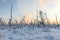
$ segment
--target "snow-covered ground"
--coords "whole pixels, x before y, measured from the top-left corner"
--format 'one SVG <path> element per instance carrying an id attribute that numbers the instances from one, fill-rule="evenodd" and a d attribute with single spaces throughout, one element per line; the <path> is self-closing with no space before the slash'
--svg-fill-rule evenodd
<path id="1" fill-rule="evenodd" d="M 34 27 L 33 26 L 31 27 L 26 26 L 26 27 L 19 28 L 15 29 L 11 29 L 9 32 L 9 29 L 0 29 L 0 40 L 60 40 L 60 28 L 59 30 L 54 28 L 48 28 L 50 29 L 46 28 Z"/>

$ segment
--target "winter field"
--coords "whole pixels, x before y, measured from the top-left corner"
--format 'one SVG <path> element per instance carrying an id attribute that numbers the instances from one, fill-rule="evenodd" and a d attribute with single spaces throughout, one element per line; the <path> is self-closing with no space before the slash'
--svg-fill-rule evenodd
<path id="1" fill-rule="evenodd" d="M 44 27 L 43 29 L 43 27 L 31 26 L 25 26 L 19 27 L 15 29 L 9 28 L 2 28 L 0 25 L 0 40 L 60 40 L 60 29 L 55 28 L 57 29 L 53 28 Z M 9 32 L 9 30 L 10 30 L 10 31 Z"/>

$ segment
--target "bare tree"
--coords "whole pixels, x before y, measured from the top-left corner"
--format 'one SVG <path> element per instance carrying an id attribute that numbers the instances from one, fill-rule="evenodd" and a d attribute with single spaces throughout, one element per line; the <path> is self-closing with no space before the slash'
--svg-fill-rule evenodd
<path id="1" fill-rule="evenodd" d="M 10 14 L 9 25 L 10 29 L 11 28 L 12 22 L 12 11 L 13 5 L 12 0 L 11 1 L 11 9 Z"/>
<path id="2" fill-rule="evenodd" d="M 39 24 L 38 15 L 38 10 L 37 12 L 37 25 L 39 28 Z"/>
<path id="3" fill-rule="evenodd" d="M 55 13 L 56 21 L 57 26 L 58 24 L 57 15 Z"/>
<path id="4" fill-rule="evenodd" d="M 21 25 L 26 25 L 25 18 L 25 16 L 24 16 L 21 21 L 21 23 L 20 21 Z"/>
<path id="5" fill-rule="evenodd" d="M 44 27 L 44 21 L 43 17 L 43 13 L 40 9 L 39 13 L 40 11 L 39 16 L 40 14 L 41 23 Z"/>
<path id="6" fill-rule="evenodd" d="M 11 5 L 10 14 L 9 25 L 10 29 L 12 26 L 12 12 L 13 4 L 13 0 L 11 0 Z M 9 29 L 9 31 L 10 31 L 10 30 Z"/>
<path id="7" fill-rule="evenodd" d="M 55 14 L 56 20 L 56 25 L 58 25 L 54 28 L 58 27 L 59 30 L 58 22 L 57 15 L 58 14 Z"/>
<path id="8" fill-rule="evenodd" d="M 49 24 L 49 21 L 46 13 L 45 12 L 46 19 L 48 24 Z"/>

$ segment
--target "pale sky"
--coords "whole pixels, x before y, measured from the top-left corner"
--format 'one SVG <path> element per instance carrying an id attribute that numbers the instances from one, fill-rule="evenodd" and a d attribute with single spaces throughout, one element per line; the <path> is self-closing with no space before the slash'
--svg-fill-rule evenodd
<path id="1" fill-rule="evenodd" d="M 56 13 L 59 20 L 60 18 L 60 0 L 13 0 L 13 18 L 21 18 L 25 15 L 27 15 L 31 14 L 33 18 L 34 17 L 36 16 L 36 12 L 37 10 L 41 10 L 45 13 L 47 13 L 49 19 L 55 19 L 55 15 Z M 0 0 L 0 17 L 4 18 L 8 18 L 9 20 L 10 16 L 10 8 L 11 0 Z"/>

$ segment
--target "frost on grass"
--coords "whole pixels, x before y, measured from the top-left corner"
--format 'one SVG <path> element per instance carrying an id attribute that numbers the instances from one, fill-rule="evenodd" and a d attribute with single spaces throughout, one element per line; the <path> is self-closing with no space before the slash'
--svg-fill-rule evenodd
<path id="1" fill-rule="evenodd" d="M 60 40 L 60 30 L 53 28 L 48 28 L 50 29 L 46 28 L 34 27 L 35 28 L 30 27 L 26 27 L 28 26 L 20 28 L 13 29 L 12 28 L 10 32 L 9 29 L 3 29 L 5 30 L 1 29 L 0 30 L 0 40 Z"/>

